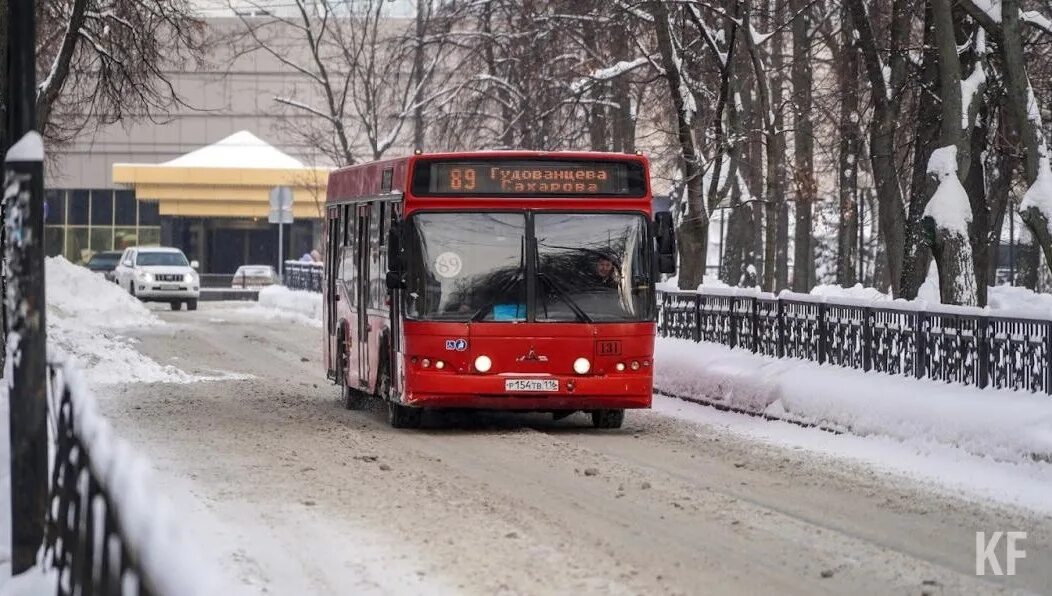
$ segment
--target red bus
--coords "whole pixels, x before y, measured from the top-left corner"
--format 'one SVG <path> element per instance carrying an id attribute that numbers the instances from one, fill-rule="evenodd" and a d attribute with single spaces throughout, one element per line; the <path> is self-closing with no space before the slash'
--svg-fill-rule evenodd
<path id="1" fill-rule="evenodd" d="M 557 418 L 579 411 L 589 412 L 596 428 L 620 428 L 626 408 L 648 408 L 651 399 L 656 310 L 655 284 L 660 274 L 675 271 L 672 216 L 653 211 L 647 160 L 643 156 L 611 153 L 503 151 L 417 155 L 342 168 L 330 175 L 326 205 L 324 277 L 325 353 L 329 378 L 341 386 L 348 409 L 362 408 L 373 397 L 385 400 L 391 425 L 402 428 L 418 427 L 425 408 L 460 408 L 550 412 Z"/>

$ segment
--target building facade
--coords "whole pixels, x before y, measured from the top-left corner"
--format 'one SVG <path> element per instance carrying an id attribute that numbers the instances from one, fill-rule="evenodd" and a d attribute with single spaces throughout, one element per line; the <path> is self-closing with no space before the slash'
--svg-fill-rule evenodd
<path id="1" fill-rule="evenodd" d="M 267 189 L 259 185 L 273 182 L 295 186 L 302 181 L 291 175 L 264 175 L 251 163 L 259 142 L 287 159 L 289 168 L 312 172 L 314 178 L 296 192 L 295 222 L 284 230 L 286 258 L 295 258 L 321 245 L 319 195 L 324 202 L 326 172 L 335 165 L 294 131 L 312 116 L 279 109 L 273 98 L 294 93 L 302 97 L 310 88 L 299 75 L 263 51 L 246 52 L 233 41 L 216 43 L 203 64 L 187 64 L 165 75 L 184 104 L 162 120 L 138 119 L 89 131 L 67 144 L 50 149 L 45 178 L 47 209 L 45 240 L 47 256 L 62 255 L 74 263 L 84 263 L 93 253 L 139 245 L 170 245 L 183 249 L 189 258 L 200 261 L 203 272 L 230 273 L 243 264 L 278 264 L 278 226 L 267 221 Z M 226 151 L 234 163 L 209 163 L 199 160 L 179 169 L 178 177 L 159 186 L 128 177 L 128 166 L 165 166 L 230 138 Z M 208 37 L 218 40 L 236 40 L 245 26 L 239 18 L 218 9 L 204 13 Z M 216 175 L 223 165 L 247 166 L 246 183 Z M 290 36 L 285 52 L 303 52 L 307 48 Z M 235 145 L 245 139 L 256 139 L 243 148 Z"/>

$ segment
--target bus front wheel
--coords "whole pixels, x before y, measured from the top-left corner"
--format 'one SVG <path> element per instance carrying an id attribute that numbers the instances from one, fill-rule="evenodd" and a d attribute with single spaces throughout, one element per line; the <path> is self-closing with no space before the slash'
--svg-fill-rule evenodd
<path id="1" fill-rule="evenodd" d="M 388 419 L 389 423 L 393 428 L 406 429 L 414 429 L 421 427 L 423 411 L 419 408 L 409 407 L 400 404 L 393 401 L 388 401 Z"/>
<path id="2" fill-rule="evenodd" d="M 624 420 L 625 413 L 623 409 L 604 409 L 602 410 L 596 410 L 591 412 L 592 423 L 595 428 L 606 429 L 614 429 L 621 428 Z"/>
<path id="3" fill-rule="evenodd" d="M 388 361 L 383 359 L 378 371 L 377 394 L 379 398 L 387 402 L 388 423 L 394 428 L 405 429 L 415 429 L 421 426 L 423 414 L 423 409 L 405 406 L 392 399 L 390 368 Z M 386 352 L 386 346 L 381 349 L 382 353 Z"/>

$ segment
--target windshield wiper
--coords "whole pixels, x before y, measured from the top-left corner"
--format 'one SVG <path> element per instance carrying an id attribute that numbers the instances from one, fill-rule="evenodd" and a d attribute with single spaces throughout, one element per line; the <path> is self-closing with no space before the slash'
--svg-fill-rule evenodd
<path id="1" fill-rule="evenodd" d="M 517 273 L 498 289 L 495 293 L 496 297 L 474 312 L 470 320 L 473 322 L 477 322 L 483 319 L 489 311 L 490 311 L 501 301 L 501 297 L 508 291 L 512 289 L 523 277 L 521 268 Z"/>
<path id="2" fill-rule="evenodd" d="M 575 314 L 579 321 L 587 323 L 593 323 L 591 317 L 577 304 L 566 290 L 558 284 L 555 278 L 551 277 L 544 273 L 538 272 L 536 277 L 540 280 L 546 282 L 569 307 Z"/>
<path id="3" fill-rule="evenodd" d="M 470 320 L 472 322 L 477 322 L 482 320 L 490 310 L 496 306 L 504 294 L 511 289 L 524 278 L 525 262 L 525 235 L 520 239 L 520 262 L 519 267 L 514 276 L 501 286 L 494 294 L 494 299 L 490 301 L 474 312 Z"/>

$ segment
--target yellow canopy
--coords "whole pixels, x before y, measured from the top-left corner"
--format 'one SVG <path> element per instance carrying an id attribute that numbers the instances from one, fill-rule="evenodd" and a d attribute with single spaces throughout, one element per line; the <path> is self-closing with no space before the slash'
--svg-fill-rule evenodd
<path id="1" fill-rule="evenodd" d="M 161 164 L 134 164 L 118 163 L 113 165 L 113 179 L 115 183 L 133 186 L 137 200 L 158 200 L 160 215 L 191 217 L 265 218 L 269 215 L 269 192 L 276 186 L 290 186 L 293 191 L 293 214 L 296 219 L 316 219 L 322 217 L 330 168 L 307 167 L 246 131 L 241 131 L 220 141 Z"/>

